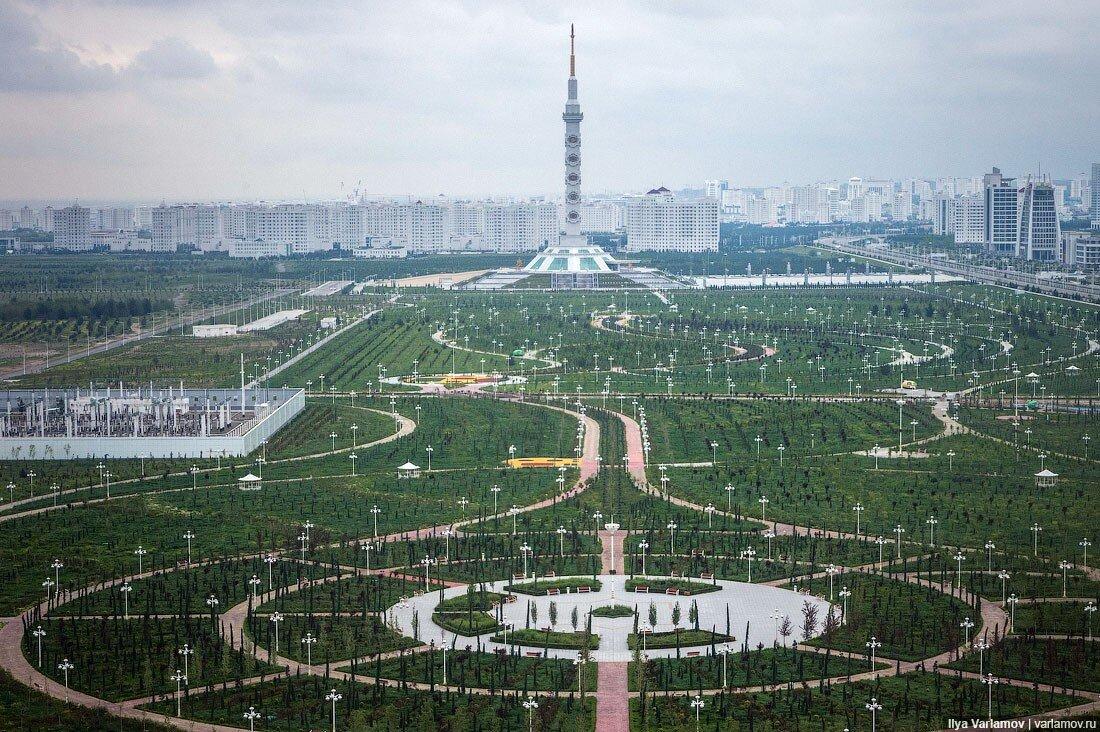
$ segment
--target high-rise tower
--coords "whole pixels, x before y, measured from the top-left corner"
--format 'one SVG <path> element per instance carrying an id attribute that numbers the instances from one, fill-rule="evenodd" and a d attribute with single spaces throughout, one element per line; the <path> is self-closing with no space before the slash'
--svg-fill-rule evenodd
<path id="1" fill-rule="evenodd" d="M 565 124 L 565 212 L 564 235 L 560 239 L 560 244 L 585 244 L 588 240 L 581 234 L 580 191 L 581 178 L 580 167 L 581 162 L 580 149 L 581 142 L 580 131 L 580 123 L 583 119 L 577 95 L 577 80 L 575 70 L 575 39 L 573 26 L 571 24 L 569 72 L 565 110 L 562 117 Z"/>

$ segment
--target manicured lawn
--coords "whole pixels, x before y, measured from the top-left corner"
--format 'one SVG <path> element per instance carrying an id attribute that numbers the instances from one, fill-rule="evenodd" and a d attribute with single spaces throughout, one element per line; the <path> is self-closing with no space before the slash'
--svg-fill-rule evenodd
<path id="1" fill-rule="evenodd" d="M 495 617 L 484 611 L 471 611 L 464 612 L 442 613 L 436 612 L 432 614 L 432 620 L 441 627 L 455 634 L 469 637 L 496 632 L 503 629 L 502 625 L 498 623 Z"/>
<path id="2" fill-rule="evenodd" d="M 277 609 L 283 612 L 304 612 L 320 614 L 332 612 L 345 612 L 362 613 L 381 612 L 401 599 L 424 591 L 423 579 L 415 577 L 395 577 L 359 574 L 326 583 L 313 583 L 305 587 L 292 586 L 278 591 L 275 598 L 266 602 L 258 608 L 258 612 L 270 612 Z M 440 585 L 433 582 L 430 586 L 434 589 Z"/>
<path id="3" fill-rule="evenodd" d="M 571 659 L 530 657 L 519 654 L 477 652 L 459 647 L 447 653 L 447 683 L 452 686 L 493 689 L 526 689 L 542 691 L 577 691 L 576 666 Z M 415 652 L 382 661 L 379 675 L 383 678 L 422 683 L 442 684 L 443 654 L 439 649 L 432 651 Z M 584 684 L 586 691 L 595 691 L 597 675 L 595 663 L 586 666 Z"/>
<path id="4" fill-rule="evenodd" d="M 307 661 L 307 645 L 301 641 L 308 633 L 318 640 L 312 646 L 312 660 L 315 665 L 338 661 L 421 645 L 417 641 L 397 633 L 386 626 L 376 617 L 365 619 L 355 617 L 315 615 L 285 615 L 278 625 L 279 639 L 279 655 L 304 663 Z M 257 644 L 274 651 L 275 625 L 267 615 L 252 615 L 246 625 L 246 630 Z"/>
<path id="5" fill-rule="evenodd" d="M 499 697 L 480 694 L 474 695 L 418 691 L 413 689 L 303 676 L 282 678 L 238 689 L 231 687 L 193 695 L 184 702 L 184 716 L 201 721 L 241 726 L 243 713 L 252 707 L 263 714 L 263 731 L 296 732 L 308 729 L 327 729 L 331 718 L 331 703 L 324 698 L 331 688 L 342 695 L 336 706 L 338 719 L 354 728 L 385 730 L 455 730 L 500 728 L 507 730 L 526 729 L 528 715 L 520 696 Z M 541 698 L 534 720 L 541 730 L 556 732 L 587 732 L 593 729 L 595 701 L 591 699 L 585 702 L 566 696 Z M 150 704 L 146 708 L 175 715 L 175 701 Z"/>
<path id="6" fill-rule="evenodd" d="M 1100 692 L 1100 643 L 1084 640 L 1040 639 L 1011 636 L 985 651 L 981 664 L 978 652 L 972 652 L 957 661 L 947 664 L 946 668 L 991 672 L 999 676 L 1054 685 L 1062 687 Z"/>
<path id="7" fill-rule="evenodd" d="M 634 609 L 628 606 L 615 604 L 595 608 L 591 611 L 591 615 L 595 617 L 610 618 L 617 618 L 632 617 L 634 614 Z"/>
<path id="8" fill-rule="evenodd" d="M 279 668 L 254 659 L 251 655 L 231 648 L 215 630 L 210 617 L 196 617 L 186 619 L 122 618 L 106 619 L 45 619 L 39 624 L 47 632 L 42 638 L 43 660 L 42 671 L 59 682 L 65 677 L 57 665 L 66 657 L 73 665 L 68 677 L 71 687 L 99 697 L 117 701 L 175 690 L 175 682 L 168 678 L 178 668 L 182 670 L 184 663 L 179 651 L 186 643 L 195 653 L 188 658 L 189 685 L 195 687 L 276 672 Z M 35 664 L 37 659 L 37 639 L 28 632 L 23 639 L 24 654 Z"/>
<path id="9" fill-rule="evenodd" d="M 488 611 L 493 609 L 501 603 L 507 596 L 501 593 L 475 589 L 470 587 L 467 592 L 444 600 L 437 605 L 436 612 L 460 612 L 469 609 L 480 611 Z"/>
<path id="10" fill-rule="evenodd" d="M 872 635 L 881 645 L 876 652 L 877 657 L 917 660 L 963 644 L 963 632 L 959 625 L 966 616 L 977 624 L 970 637 L 975 638 L 981 621 L 977 609 L 936 590 L 872 574 L 848 573 L 834 576 L 834 591 L 838 593 L 846 586 L 852 594 L 848 599 L 848 622 L 807 642 L 812 645 L 870 655 L 866 644 Z M 819 578 L 799 588 L 828 597 L 827 579 Z M 802 640 L 805 617 L 790 617 L 794 638 Z M 835 618 L 839 624 L 842 604 L 838 595 L 834 598 Z M 817 617 L 817 633 L 824 628 L 826 617 Z"/>
<path id="11" fill-rule="evenodd" d="M 103 710 L 94 710 L 49 697 L 14 680 L 6 671 L 0 670 L 0 732 L 24 732 L 31 730 L 46 732 L 68 732 L 76 730 L 111 730 L 119 732 L 167 732 L 173 728 L 145 721 L 120 719 Z"/>
<path id="12" fill-rule="evenodd" d="M 777 684 L 860 673 L 868 669 L 867 663 L 862 660 L 785 648 L 763 648 L 730 654 L 726 661 L 726 684 L 730 688 Z M 669 690 L 722 688 L 722 654 L 710 654 L 706 655 L 694 658 L 657 658 L 644 662 L 646 689 L 651 692 Z M 630 690 L 639 690 L 638 668 L 636 663 L 631 664 Z"/>
<path id="13" fill-rule="evenodd" d="M 976 680 L 951 679 L 949 673 L 913 672 L 897 677 L 881 677 L 877 680 L 832 685 L 828 690 L 798 689 L 749 694 L 721 694 L 704 697 L 705 705 L 700 711 L 699 729 L 748 730 L 783 730 L 791 732 L 818 732 L 822 730 L 870 730 L 870 715 L 865 706 L 873 696 L 883 708 L 877 717 L 882 729 L 915 732 L 947 728 L 949 719 L 986 719 L 988 687 Z M 665 697 L 656 692 L 643 699 L 631 699 L 631 729 L 692 732 L 696 729 L 694 710 L 689 705 L 690 696 Z M 1085 700 L 1042 690 L 1000 684 L 993 686 L 993 717 L 999 720 L 1070 706 Z"/>
<path id="14" fill-rule="evenodd" d="M 672 631 L 656 632 L 645 634 L 645 648 L 650 649 L 657 649 L 709 645 L 731 642 L 734 638 L 725 634 L 706 630 L 686 628 L 678 631 Z M 642 648 L 641 634 L 632 634 L 628 635 L 628 645 L 629 649 Z"/>
<path id="15" fill-rule="evenodd" d="M 721 589 L 719 585 L 702 582 L 675 578 L 634 577 L 627 580 L 625 584 L 626 591 L 637 592 L 638 587 L 647 587 L 649 593 L 658 594 L 667 594 L 668 590 L 672 589 L 676 590 L 676 594 L 692 596 L 717 591 Z"/>
<path id="16" fill-rule="evenodd" d="M 516 592 L 531 595 L 545 595 L 550 590 L 557 590 L 562 594 L 576 593 L 583 588 L 587 588 L 592 592 L 598 592 L 602 586 L 601 581 L 586 577 L 575 577 L 573 578 L 547 579 L 506 585 L 505 589 L 510 592 Z"/>
<path id="17" fill-rule="evenodd" d="M 256 590 L 261 593 L 269 591 L 267 565 L 260 556 L 246 559 L 231 559 L 216 563 L 171 571 L 132 581 L 128 599 L 124 599 L 120 584 L 78 598 L 56 609 L 54 615 L 123 615 L 127 604 L 131 615 L 150 614 L 200 614 L 209 612 L 208 598 L 212 595 L 218 599 L 218 611 L 222 612 L 247 598 L 253 587 L 249 580 L 254 576 L 261 580 Z M 304 580 L 317 580 L 331 575 L 337 570 L 325 564 L 278 561 L 272 566 L 271 578 L 277 587 L 294 587 Z"/>
<path id="18" fill-rule="evenodd" d="M 582 631 L 573 632 L 547 631 L 526 628 L 518 629 L 507 633 L 507 644 L 512 645 L 524 646 L 536 648 L 549 648 L 580 649 L 584 648 L 595 649 L 599 647 L 599 636 L 595 634 L 589 634 Z M 499 643 L 505 643 L 505 637 L 503 633 L 492 636 L 491 641 Z"/>
<path id="19" fill-rule="evenodd" d="M 1085 613 L 1086 602 L 1040 602 L 1035 603 L 1017 604 L 1013 632 L 1020 635 L 1033 633 L 1044 634 L 1069 634 L 1081 636 L 1088 636 L 1090 617 L 1096 613 Z M 1100 632 L 1100 621 L 1092 617 L 1091 621 L 1093 634 Z"/>

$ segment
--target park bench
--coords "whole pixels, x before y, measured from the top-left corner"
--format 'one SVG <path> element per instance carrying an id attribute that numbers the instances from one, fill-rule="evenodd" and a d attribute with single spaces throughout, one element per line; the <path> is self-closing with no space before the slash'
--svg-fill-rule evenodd
<path id="1" fill-rule="evenodd" d="M 549 578 L 554 578 L 556 577 L 556 573 L 554 570 L 550 570 L 544 574 L 544 577 Z"/>
<path id="2" fill-rule="evenodd" d="M 700 578 L 702 579 L 709 580 L 713 580 L 715 575 L 711 572 L 704 572 L 700 574 Z"/>
<path id="3" fill-rule="evenodd" d="M 681 593 L 679 589 L 674 587 L 670 587 L 666 589 L 665 594 L 670 595 L 680 595 Z"/>
<path id="4" fill-rule="evenodd" d="M 697 657 L 701 655 L 699 651 L 687 651 L 685 655 L 688 657 Z"/>
<path id="5" fill-rule="evenodd" d="M 683 577 L 683 573 L 679 571 L 675 570 L 671 570 L 673 571 L 670 571 L 670 576 L 674 578 L 681 578 Z"/>
<path id="6" fill-rule="evenodd" d="M 577 592 L 580 593 L 590 593 L 592 589 L 588 586 L 582 586 L 577 588 Z"/>
<path id="7" fill-rule="evenodd" d="M 527 578 L 523 574 L 513 573 L 512 578 L 513 581 L 521 581 Z"/>
<path id="8" fill-rule="evenodd" d="M 536 651 L 526 651 L 525 654 L 528 657 L 541 657 L 543 653 Z"/>
<path id="9" fill-rule="evenodd" d="M 507 595 L 503 598 L 505 603 L 509 603 L 509 604 L 517 602 L 517 596 L 513 595 Z"/>
<path id="10" fill-rule="evenodd" d="M 638 585 L 634 591 L 638 593 L 649 593 L 649 587 L 645 585 Z"/>
<path id="11" fill-rule="evenodd" d="M 553 588 L 548 588 L 546 592 L 547 595 L 559 595 L 560 593 L 560 589 L 555 587 L 551 587 Z"/>

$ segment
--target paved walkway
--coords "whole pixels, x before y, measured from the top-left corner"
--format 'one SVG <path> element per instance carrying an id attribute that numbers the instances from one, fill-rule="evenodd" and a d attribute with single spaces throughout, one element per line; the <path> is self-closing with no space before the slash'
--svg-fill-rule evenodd
<path id="1" fill-rule="evenodd" d="M 628 672 L 629 662 L 601 662 L 597 665 L 596 718 L 596 731 L 601 732 L 629 732 L 629 697 Z"/>

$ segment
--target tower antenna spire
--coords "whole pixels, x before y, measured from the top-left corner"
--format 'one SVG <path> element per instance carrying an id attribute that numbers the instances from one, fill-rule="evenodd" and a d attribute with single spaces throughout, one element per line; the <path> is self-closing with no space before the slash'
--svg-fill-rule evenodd
<path id="1" fill-rule="evenodd" d="M 574 31 L 574 26 L 571 22 L 570 35 L 570 75 L 571 77 L 575 76 L 575 44 L 574 40 L 575 36 Z"/>

